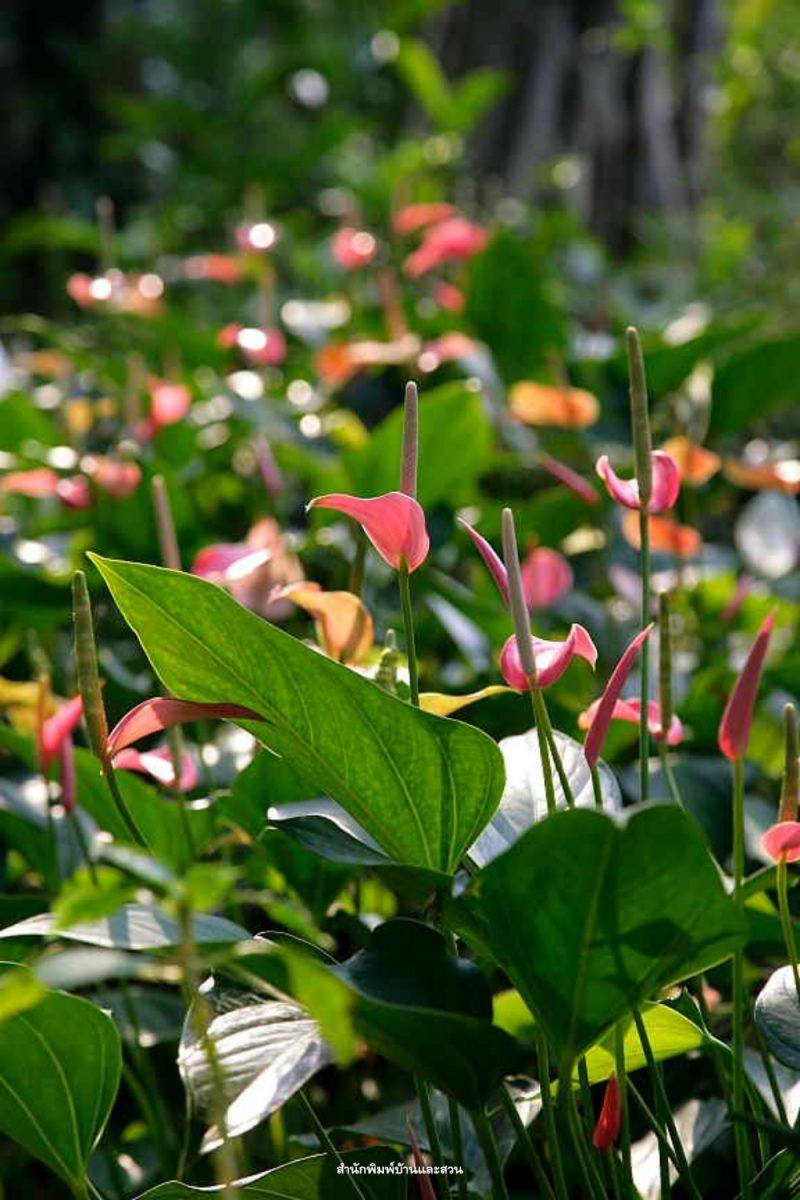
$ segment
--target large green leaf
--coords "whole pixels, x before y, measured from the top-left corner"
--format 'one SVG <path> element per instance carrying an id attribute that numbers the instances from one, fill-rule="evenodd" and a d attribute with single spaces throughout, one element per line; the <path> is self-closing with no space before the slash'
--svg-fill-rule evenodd
<path id="1" fill-rule="evenodd" d="M 60 929 L 53 913 L 37 914 L 0 931 L 0 938 L 13 938 L 33 936 L 56 937 L 99 947 L 138 951 L 172 948 L 180 944 L 182 936 L 179 922 L 152 905 L 142 904 L 126 904 L 111 916 L 94 921 L 79 923 Z M 194 916 L 193 927 L 195 942 L 207 944 L 223 944 L 248 939 L 250 935 L 245 929 L 224 918 L 209 914 Z"/>
<path id="2" fill-rule="evenodd" d="M 54 992 L 34 1008 L 0 1024 L 0 1129 L 60 1175 L 79 1195 L 89 1156 L 106 1123 L 117 1092 L 121 1068 L 120 1037 L 112 1021 L 94 1005 L 82 999 Z"/>
<path id="3" fill-rule="evenodd" d="M 726 434 L 735 433 L 747 428 L 756 420 L 763 421 L 766 416 L 796 403 L 796 388 L 794 384 L 800 364 L 800 335 L 792 335 L 752 345 L 732 354 L 717 371 L 713 382 L 711 424 L 712 434 Z"/>
<path id="4" fill-rule="evenodd" d="M 477 910 L 490 934 L 492 950 L 559 1051 L 565 1066 L 593 1043 L 620 1018 L 666 984 L 704 970 L 728 957 L 744 939 L 743 924 L 696 825 L 678 806 L 654 804 L 632 812 L 627 819 L 579 809 L 557 814 L 533 826 L 511 849 L 490 863 L 476 880 L 465 918 L 469 937 Z"/>
<path id="5" fill-rule="evenodd" d="M 218 587 L 189 575 L 145 565 L 95 559 L 119 606 L 169 691 L 187 700 L 237 703 L 263 715 L 264 721 L 242 723 L 314 785 L 335 799 L 397 860 L 451 872 L 497 808 L 503 784 L 502 758 L 494 742 L 475 728 L 415 710 L 353 672 L 321 656 L 243 608 Z"/>
<path id="6" fill-rule="evenodd" d="M 353 1181 L 345 1173 L 339 1174 L 334 1160 L 330 1156 L 317 1155 L 288 1163 L 233 1186 L 233 1195 L 248 1200 L 354 1200 Z M 367 1200 L 403 1200 L 406 1194 L 406 1176 L 400 1171 L 391 1171 L 392 1166 L 399 1163 L 397 1152 L 387 1147 L 379 1146 L 341 1154 L 344 1163 L 352 1167 L 359 1164 L 365 1168 L 365 1174 L 352 1175 Z M 210 1200 L 226 1191 L 223 1187 L 199 1188 L 176 1181 L 161 1184 L 141 1195 L 137 1200 L 201 1200 L 204 1196 Z M 370 1174 L 367 1169 L 371 1163 L 382 1168 L 381 1174 Z"/>
<path id="7" fill-rule="evenodd" d="M 452 505 L 468 501 L 473 494 L 477 478 L 487 467 L 490 459 L 492 434 L 481 397 L 462 383 L 453 383 L 420 396 L 419 501 L 426 509 L 446 500 Z M 379 495 L 396 488 L 401 453 L 403 430 L 403 410 L 397 409 L 381 423 L 364 447 L 347 456 L 357 494 Z M 443 446 L 458 446 L 458 453 L 443 454 Z"/>

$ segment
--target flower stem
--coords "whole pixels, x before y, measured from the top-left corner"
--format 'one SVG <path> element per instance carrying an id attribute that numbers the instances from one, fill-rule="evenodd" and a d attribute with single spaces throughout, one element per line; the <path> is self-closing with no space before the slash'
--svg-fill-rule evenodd
<path id="1" fill-rule="evenodd" d="M 306 1094 L 305 1089 L 300 1089 L 299 1096 L 314 1128 L 315 1134 L 322 1148 L 338 1166 L 345 1166 L 341 1155 L 318 1116 Z M 364 1195 L 354 1175 L 345 1170 L 343 1173 L 350 1182 L 352 1189 L 358 1200 L 365 1200 Z"/>
<path id="2" fill-rule="evenodd" d="M 752 1194 L 750 1184 L 752 1169 L 751 1151 L 746 1128 L 742 1120 L 745 1100 L 744 1038 L 745 1008 L 744 953 L 740 948 L 733 957 L 732 982 L 733 1028 L 732 1104 L 734 1119 L 734 1130 L 737 1164 L 740 1178 L 741 1200 L 750 1200 Z M 734 899 L 741 913 L 744 905 L 742 893 L 745 863 L 745 816 L 744 769 L 742 757 L 733 759 L 733 845 Z"/>
<path id="3" fill-rule="evenodd" d="M 542 1108 L 548 1144 L 551 1152 L 553 1172 L 558 1200 L 568 1200 L 568 1195 L 561 1157 L 560 1144 L 555 1117 L 555 1110 L 549 1074 L 549 1054 L 547 1041 L 542 1031 L 537 1029 L 536 1034 L 536 1049 L 539 1071 L 539 1078 L 542 1101 Z"/>
<path id="4" fill-rule="evenodd" d="M 650 740 L 649 723 L 647 718 L 649 699 L 649 647 L 646 642 L 642 647 L 641 656 L 640 747 L 640 797 L 642 804 L 649 800 L 649 758 Z M 647 625 L 650 617 L 650 577 L 651 569 L 650 556 L 649 515 L 644 507 L 639 513 L 640 535 L 640 559 L 642 576 L 641 603 L 641 615 L 642 629 Z"/>
<path id="5" fill-rule="evenodd" d="M 682 801 L 673 770 L 669 762 L 667 747 L 663 740 L 659 739 L 657 742 L 659 758 L 661 763 L 662 771 L 667 784 L 672 801 L 682 807 Z"/>
<path id="6" fill-rule="evenodd" d="M 444 1161 L 440 1138 L 431 1101 L 430 1091 L 427 1082 L 422 1076 L 417 1074 L 414 1078 L 415 1086 L 428 1140 L 430 1152 L 435 1165 L 441 1165 Z"/>
<path id="7" fill-rule="evenodd" d="M 531 679 L 529 685 L 544 781 L 548 816 L 553 815 L 557 810 L 557 805 L 545 723 L 546 717 L 542 718 L 542 710 L 544 706 L 540 691 L 535 682 Z"/>
<path id="8" fill-rule="evenodd" d="M 544 697 L 539 689 L 540 706 L 541 718 L 551 756 L 554 763 L 566 804 L 570 807 L 574 807 L 575 803 L 574 796 L 557 744 Z"/>
<path id="9" fill-rule="evenodd" d="M 473 1114 L 473 1122 L 486 1162 L 492 1182 L 493 1200 L 509 1200 L 502 1167 L 499 1157 L 496 1143 L 490 1122 L 485 1112 L 476 1110 Z"/>
<path id="10" fill-rule="evenodd" d="M 530 1165 L 538 1186 L 546 1200 L 555 1200 L 555 1194 L 545 1171 L 543 1163 L 533 1140 L 519 1113 L 507 1086 L 502 1084 L 500 1092 L 502 1102 L 520 1145 Z"/>
<path id="11" fill-rule="evenodd" d="M 412 705 L 419 708 L 419 695 L 418 672 L 414 626 L 410 587 L 410 575 L 407 567 L 402 566 L 399 571 L 398 576 L 405 636 L 409 676 L 410 697 Z"/>
<path id="12" fill-rule="evenodd" d="M 448 1108 L 454 1161 L 456 1166 L 460 1168 L 457 1183 L 459 1200 L 467 1200 L 468 1193 L 467 1178 L 465 1162 L 461 1116 L 458 1104 L 452 1097 L 448 1097 Z"/>
<path id="13" fill-rule="evenodd" d="M 799 1005 L 800 1003 L 800 969 L 798 965 L 798 954 L 788 896 L 788 875 L 786 858 L 782 855 L 777 864 L 777 891 L 780 916 L 783 934 L 793 975 Z"/>
<path id="14" fill-rule="evenodd" d="M 636 1195 L 633 1183 L 631 1149 L 631 1133 L 628 1094 L 629 1085 L 624 1052 L 624 1028 L 618 1021 L 614 1031 L 615 1066 L 619 1089 L 621 1124 L 620 1148 L 622 1161 L 623 1191 L 626 1195 Z"/>

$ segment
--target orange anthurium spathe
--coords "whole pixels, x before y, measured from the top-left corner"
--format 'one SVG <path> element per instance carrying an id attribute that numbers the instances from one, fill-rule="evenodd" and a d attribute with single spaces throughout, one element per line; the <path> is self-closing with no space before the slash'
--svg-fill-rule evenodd
<path id="1" fill-rule="evenodd" d="M 374 624 L 372 616 L 360 597 L 347 591 L 324 591 L 316 582 L 292 584 L 273 593 L 272 599 L 287 599 L 301 607 L 315 618 L 320 642 L 326 653 L 332 658 L 344 663 L 362 661 L 374 645 Z"/>
<path id="2" fill-rule="evenodd" d="M 307 508 L 324 508 L 341 512 L 357 521 L 384 561 L 397 570 L 405 568 L 411 573 L 420 566 L 427 556 L 430 546 L 423 509 L 415 499 L 401 492 L 392 492 L 375 498 L 360 498 L 342 494 L 331 494 L 316 498 L 309 502 Z"/>
<path id="3" fill-rule="evenodd" d="M 752 490 L 774 490 L 793 495 L 800 494 L 800 459 L 788 460 L 760 463 L 753 463 L 745 461 L 726 459 L 723 465 L 723 470 L 726 477 L 737 486 Z"/>
<path id="4" fill-rule="evenodd" d="M 510 390 L 510 408 L 513 415 L 525 424 L 581 429 L 591 426 L 598 420 L 600 413 L 599 401 L 593 394 L 582 389 L 550 385 L 529 381 L 516 383 Z"/>
<path id="5" fill-rule="evenodd" d="M 661 448 L 663 452 L 668 454 L 679 466 L 681 482 L 696 486 L 704 484 L 720 470 L 722 461 L 719 455 L 698 445 L 685 436 L 677 436 L 668 440 Z"/>
<path id="6" fill-rule="evenodd" d="M 762 837 L 761 844 L 764 851 L 777 862 L 783 861 L 790 863 L 800 861 L 800 821 L 782 821 L 772 826 Z"/>
<path id="7" fill-rule="evenodd" d="M 539 687 L 545 687 L 559 680 L 575 656 L 583 658 L 594 668 L 597 658 L 597 650 L 587 630 L 579 624 L 573 624 L 565 641 L 552 641 L 531 636 L 537 671 L 536 678 Z M 529 691 L 530 682 L 520 659 L 516 635 L 512 635 L 504 644 L 500 658 L 501 671 L 507 684 L 516 691 Z"/>
<path id="8" fill-rule="evenodd" d="M 701 550 L 702 540 L 700 533 L 691 526 L 683 525 L 669 517 L 661 516 L 649 516 L 648 521 L 651 550 L 658 553 L 669 554 L 682 559 L 694 558 Z M 632 547 L 638 551 L 641 547 L 639 517 L 634 511 L 627 511 L 622 519 L 622 531 L 626 539 Z"/>
<path id="9" fill-rule="evenodd" d="M 774 610 L 764 620 L 726 705 L 719 730 L 718 743 L 721 751 L 730 760 L 742 759 L 747 752 L 755 704 L 767 651 L 776 616 Z"/>
<path id="10" fill-rule="evenodd" d="M 676 503 L 680 489 L 680 471 L 677 463 L 670 455 L 662 451 L 656 451 L 651 454 L 652 474 L 652 494 L 647 509 L 650 514 L 658 514 L 672 507 Z M 639 484 L 637 479 L 622 480 L 612 468 L 608 456 L 604 455 L 597 460 L 596 470 L 599 477 L 604 481 L 609 492 L 613 499 L 626 508 L 637 511 L 641 510 L 642 506 L 639 495 Z"/>

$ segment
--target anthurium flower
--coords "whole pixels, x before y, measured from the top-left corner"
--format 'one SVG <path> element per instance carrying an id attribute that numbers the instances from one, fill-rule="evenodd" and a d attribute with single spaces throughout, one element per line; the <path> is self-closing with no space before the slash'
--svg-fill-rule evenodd
<path id="1" fill-rule="evenodd" d="M 582 476 L 566 464 L 546 453 L 541 453 L 539 457 L 539 465 L 547 472 L 580 498 L 590 505 L 597 505 L 600 501 L 600 495 L 595 487 Z"/>
<path id="2" fill-rule="evenodd" d="M 565 557 L 556 551 L 545 547 L 535 547 L 526 557 L 521 565 L 521 577 L 525 599 L 529 608 L 545 608 L 557 602 L 573 586 L 573 573 Z M 504 563 L 488 541 L 473 527 L 463 520 L 458 521 L 470 536 L 496 584 L 505 603 L 509 604 L 508 578 Z"/>
<path id="3" fill-rule="evenodd" d="M 358 522 L 377 551 L 388 564 L 398 570 L 405 566 L 411 573 L 420 566 L 427 556 L 430 544 L 423 509 L 415 499 L 401 492 L 393 492 L 374 498 L 360 498 L 342 494 L 331 494 L 313 499 L 307 506 L 336 510 L 353 518 Z"/>
<path id="4" fill-rule="evenodd" d="M 136 436 L 143 441 L 149 441 L 163 429 L 183 419 L 190 411 L 192 400 L 191 393 L 188 387 L 165 380 L 154 380 L 150 386 L 150 395 L 151 405 L 149 417 L 136 426 Z"/>
<path id="5" fill-rule="evenodd" d="M 158 733 L 190 721 L 215 719 L 242 720 L 262 720 L 261 716 L 252 710 L 235 704 L 193 702 L 170 697 L 155 697 L 142 702 L 127 713 L 117 724 L 108 736 L 107 747 L 109 757 L 114 759 L 125 749 L 141 739 L 154 733 Z"/>
<path id="6" fill-rule="evenodd" d="M 483 344 L 457 331 L 451 331 L 427 343 L 419 354 L 418 368 L 428 374 L 449 362 L 471 360 L 477 364 L 481 358 L 486 358 L 487 352 Z"/>
<path id="7" fill-rule="evenodd" d="M 701 534 L 695 529 L 664 516 L 649 516 L 648 523 L 650 547 L 653 552 L 667 554 L 684 559 L 690 559 L 698 554 L 702 546 Z M 627 511 L 622 519 L 622 531 L 626 539 L 635 550 L 641 549 L 641 534 L 638 515 L 632 511 Z"/>
<path id="8" fill-rule="evenodd" d="M 595 423 L 600 415 L 599 401 L 593 394 L 582 389 L 550 385 L 532 381 L 522 381 L 512 386 L 509 396 L 510 410 L 517 419 L 526 424 L 551 426 L 568 429 L 583 429 Z"/>
<path id="9" fill-rule="evenodd" d="M 374 625 L 372 616 L 360 598 L 354 594 L 346 591 L 325 592 L 317 583 L 307 582 L 290 585 L 277 590 L 272 599 L 285 598 L 300 606 L 315 618 L 321 645 L 329 656 L 344 663 L 361 661 L 368 654 L 374 643 Z"/>
<path id="10" fill-rule="evenodd" d="M 83 475 L 74 475 L 60 480 L 56 492 L 59 500 L 66 507 L 78 510 L 84 510 L 90 508 L 92 504 L 92 498 L 91 489 L 88 481 Z"/>
<path id="11" fill-rule="evenodd" d="M 486 247 L 489 237 L 488 231 L 460 216 L 455 216 L 432 226 L 427 231 L 419 247 L 404 261 L 403 270 L 410 278 L 418 278 L 446 262 L 465 260 L 479 253 Z"/>
<path id="12" fill-rule="evenodd" d="M 392 219 L 392 226 L 395 232 L 402 235 L 410 234 L 428 226 L 433 225 L 457 216 L 459 211 L 452 204 L 441 202 L 422 202 L 404 206 L 395 213 Z"/>
<path id="13" fill-rule="evenodd" d="M 342 386 L 357 373 L 370 366 L 393 366 L 413 363 L 421 351 L 421 341 L 417 335 L 406 334 L 389 342 L 369 341 L 359 341 L 347 343 L 333 343 L 323 348 L 315 357 L 315 366 L 322 380 L 328 387 L 337 388 Z"/>
<path id="14" fill-rule="evenodd" d="M 485 537 L 464 520 L 459 518 L 459 523 L 469 535 L 476 547 L 492 577 L 506 605 L 510 604 L 510 599 L 507 570 L 503 561 Z"/>
<path id="15" fill-rule="evenodd" d="M 800 821 L 782 821 L 772 826 L 762 837 L 761 844 L 764 851 L 777 862 L 782 860 L 791 863 L 800 861 Z"/>
<path id="16" fill-rule="evenodd" d="M 651 624 L 633 638 L 616 665 L 602 696 L 586 713 L 588 731 L 584 747 L 584 754 L 590 765 L 594 766 L 599 759 L 601 750 L 623 688 L 642 647 L 649 637 L 654 626 Z"/>
<path id="17" fill-rule="evenodd" d="M 723 754 L 730 760 L 743 758 L 747 750 L 756 699 L 767 651 L 776 616 L 774 610 L 765 619 L 751 648 L 739 677 L 728 699 L 719 729 L 718 744 Z"/>
<path id="18" fill-rule="evenodd" d="M 217 340 L 220 346 L 227 349 L 237 348 L 251 364 L 261 366 L 275 366 L 283 362 L 287 351 L 286 340 L 280 329 L 272 327 L 246 327 L 236 324 L 229 324 L 220 331 Z"/>
<path id="19" fill-rule="evenodd" d="M 800 459 L 756 463 L 726 459 L 723 467 L 724 473 L 729 480 L 738 486 L 753 490 L 773 490 L 795 495 L 800 493 Z"/>
<path id="20" fill-rule="evenodd" d="M 462 312 L 466 303 L 466 299 L 462 290 L 453 284 L 445 281 L 439 281 L 435 286 L 433 292 L 436 303 L 447 312 L 457 314 Z"/>
<path id="21" fill-rule="evenodd" d="M 27 470 L 8 472 L 0 481 L 0 491 L 7 494 L 14 494 L 32 498 L 40 498 L 55 495 L 57 491 L 60 479 L 57 473 L 49 468 L 41 467 Z"/>
<path id="22" fill-rule="evenodd" d="M 231 285 L 239 283 L 244 277 L 244 272 L 241 262 L 236 258 L 230 255 L 220 254 L 202 254 L 190 256 L 183 260 L 182 267 L 183 276 L 190 280 L 206 280 Z"/>
<path id="23" fill-rule="evenodd" d="M 420 694 L 420 708 L 424 711 L 443 717 L 449 716 L 465 707 L 495 695 L 508 693 L 510 689 L 501 685 L 490 685 L 477 691 L 467 694 L 458 695 L 430 692 Z"/>
<path id="24" fill-rule="evenodd" d="M 545 687 L 557 681 L 575 657 L 584 658 L 594 668 L 597 658 L 597 650 L 590 636 L 584 627 L 578 624 L 573 624 L 566 639 L 562 642 L 543 639 L 535 637 L 531 638 L 537 670 L 537 682 L 540 687 Z M 528 679 L 520 660 L 516 638 L 513 634 L 504 644 L 500 658 L 501 671 L 507 684 L 517 691 L 527 691 L 529 687 Z"/>
<path id="25" fill-rule="evenodd" d="M 652 514 L 656 514 L 672 507 L 677 500 L 680 489 L 680 470 L 676 461 L 668 454 L 663 451 L 654 451 L 651 456 L 652 468 L 652 496 L 647 510 Z M 597 473 L 603 480 L 612 498 L 625 507 L 637 511 L 641 508 L 639 497 L 639 485 L 636 479 L 624 481 L 618 477 L 611 466 L 608 456 L 604 455 L 598 459 L 596 466 Z"/>
<path id="26" fill-rule="evenodd" d="M 142 471 L 137 463 L 129 460 L 120 460 L 100 455 L 86 455 L 81 461 L 81 468 L 99 490 L 115 499 L 123 500 L 129 497 L 137 490 L 142 478 Z"/>
<path id="27" fill-rule="evenodd" d="M 298 559 L 286 545 L 277 523 L 271 518 L 263 518 L 250 529 L 244 542 L 215 544 L 200 550 L 192 565 L 190 572 L 226 588 L 239 603 L 272 620 L 279 620 L 291 611 L 288 601 L 271 599 L 276 588 L 303 581 L 303 571 Z"/>
<path id="28" fill-rule="evenodd" d="M 60 768 L 61 803 L 67 814 L 75 811 L 77 803 L 77 776 L 75 762 L 74 746 L 71 734 L 67 734 L 61 743 L 58 753 Z"/>
<path id="29" fill-rule="evenodd" d="M 42 771 L 46 772 L 59 755 L 64 741 L 70 737 L 81 720 L 83 713 L 83 702 L 79 695 L 61 705 L 55 714 L 44 721 L 39 732 L 39 754 Z"/>
<path id="30" fill-rule="evenodd" d="M 369 264 L 374 258 L 378 249 L 377 239 L 370 232 L 349 226 L 344 226 L 337 231 L 332 240 L 331 247 L 332 256 L 335 262 L 344 269 L 350 271 L 359 269 Z"/>
<path id="31" fill-rule="evenodd" d="M 148 751 L 141 752 L 133 747 L 128 747 L 119 751 L 114 758 L 114 768 L 129 770 L 148 776 L 166 787 L 175 787 L 175 771 L 172 753 L 168 747 L 161 747 Z M 181 775 L 177 789 L 187 793 L 199 785 L 199 773 L 195 759 L 189 752 L 184 751 L 182 756 Z"/>
<path id="32" fill-rule="evenodd" d="M 702 485 L 715 475 L 720 469 L 722 461 L 720 456 L 693 442 L 685 436 L 677 436 L 668 440 L 661 448 L 663 452 L 668 454 L 678 465 L 682 482 L 693 485 Z"/>
<path id="33" fill-rule="evenodd" d="M 593 1135 L 593 1144 L 596 1149 L 605 1151 L 613 1149 L 619 1137 L 622 1117 L 620 1088 L 616 1075 L 611 1075 L 606 1084 L 603 1102 Z"/>
<path id="34" fill-rule="evenodd" d="M 620 720 L 639 725 L 641 721 L 641 703 L 639 698 L 617 699 L 610 716 L 609 720 Z M 648 704 L 648 730 L 658 741 L 663 739 L 661 708 L 657 700 L 651 700 Z M 673 713 L 666 739 L 666 745 L 675 746 L 682 742 L 685 735 L 684 727 L 678 716 Z M 592 727 L 602 700 L 601 698 L 592 703 L 578 718 L 578 727 L 587 730 Z"/>

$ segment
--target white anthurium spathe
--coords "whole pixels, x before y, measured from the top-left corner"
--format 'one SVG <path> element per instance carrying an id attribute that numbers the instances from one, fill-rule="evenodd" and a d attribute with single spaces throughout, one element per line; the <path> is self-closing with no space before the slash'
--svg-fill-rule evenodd
<path id="1" fill-rule="evenodd" d="M 769 1050 L 782 1064 L 795 1070 L 800 1070 L 800 1004 L 793 969 L 789 964 L 773 972 L 757 997 L 754 1011 L 756 1024 Z"/>
<path id="2" fill-rule="evenodd" d="M 227 1099 L 226 1128 L 229 1137 L 236 1137 L 252 1129 L 278 1109 L 318 1071 L 333 1062 L 333 1052 L 321 1035 L 319 1026 L 301 1006 L 290 1002 L 260 1000 L 251 994 L 236 998 L 235 1006 L 214 1016 L 207 1031 L 213 1041 Z M 208 1110 L 212 1091 L 212 1072 L 201 1043 L 188 1019 L 178 1052 L 178 1064 L 184 1084 L 198 1110 Z M 205 1134 L 201 1148 L 204 1153 L 215 1150 L 223 1141 L 219 1128 L 214 1124 Z M 219 1003 L 220 997 L 214 997 L 215 1008 Z"/>
<path id="3" fill-rule="evenodd" d="M 536 730 L 530 730 L 523 734 L 503 739 L 498 743 L 505 761 L 506 782 L 499 806 L 491 820 L 467 853 L 470 860 L 480 868 L 508 849 L 535 823 L 547 815 L 546 791 Z M 278 805 L 268 809 L 268 820 L 279 827 L 283 822 L 301 818 L 315 818 L 329 822 L 345 835 L 377 855 L 382 853 L 380 846 L 339 804 L 327 797 L 311 801 Z M 560 732 L 554 732 L 554 738 L 576 806 L 593 807 L 595 803 L 590 770 L 583 753 L 582 744 Z M 598 765 L 605 810 L 618 811 L 622 806 L 620 790 L 613 772 L 602 761 Z M 558 776 L 554 770 L 554 782 L 557 806 L 564 809 L 567 803 Z"/>

